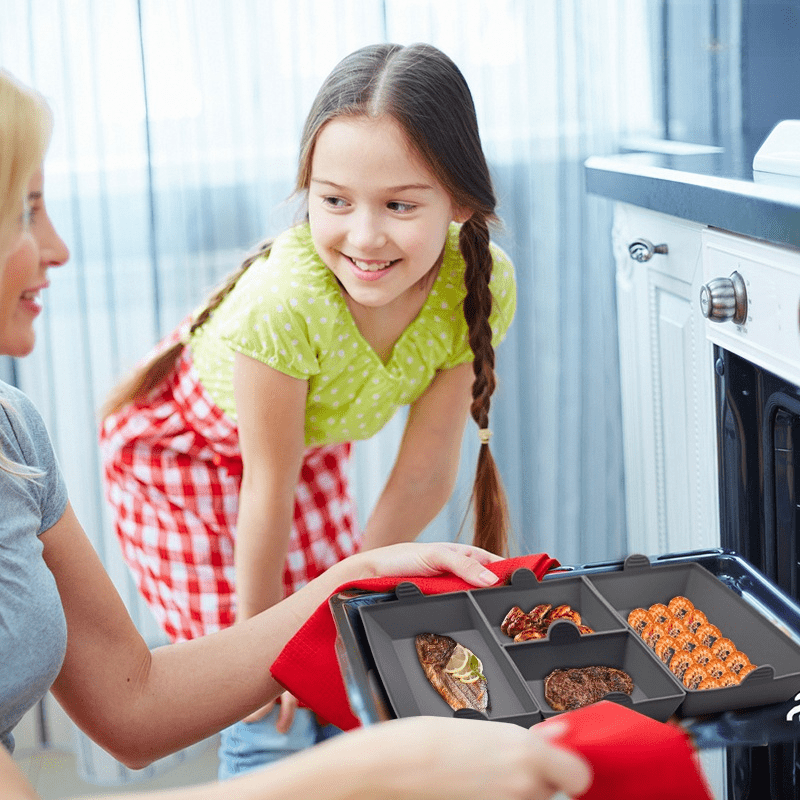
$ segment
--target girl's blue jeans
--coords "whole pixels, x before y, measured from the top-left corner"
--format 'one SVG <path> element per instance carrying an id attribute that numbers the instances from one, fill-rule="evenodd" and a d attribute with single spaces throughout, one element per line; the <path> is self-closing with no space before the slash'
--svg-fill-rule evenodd
<path id="1" fill-rule="evenodd" d="M 222 731 L 219 752 L 220 762 L 218 776 L 222 780 L 241 774 L 273 762 L 341 733 L 334 725 L 320 725 L 315 715 L 307 709 L 300 708 L 296 709 L 293 723 L 287 735 L 276 732 L 275 726 L 280 708 L 276 706 L 268 715 L 256 722 L 239 722 Z"/>

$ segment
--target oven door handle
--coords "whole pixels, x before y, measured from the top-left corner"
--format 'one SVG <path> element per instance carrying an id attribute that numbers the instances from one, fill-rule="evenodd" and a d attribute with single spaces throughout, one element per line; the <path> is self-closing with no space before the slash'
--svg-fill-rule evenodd
<path id="1" fill-rule="evenodd" d="M 800 741 L 800 692 L 792 701 L 734 712 L 725 712 L 711 719 L 693 718 L 681 720 L 678 724 L 687 732 L 695 748 L 699 750 L 736 746 L 761 746 L 785 742 Z"/>

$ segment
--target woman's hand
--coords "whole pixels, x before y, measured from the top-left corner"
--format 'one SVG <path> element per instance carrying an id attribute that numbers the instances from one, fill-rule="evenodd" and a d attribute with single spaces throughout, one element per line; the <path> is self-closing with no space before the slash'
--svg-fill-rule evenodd
<path id="1" fill-rule="evenodd" d="M 323 763 L 315 774 L 324 774 L 326 763 L 335 771 L 334 765 L 339 759 L 349 763 L 349 780 L 363 782 L 364 796 L 413 798 L 417 800 L 485 800 L 490 797 L 506 800 L 546 800 L 558 792 L 574 797 L 586 791 L 592 780 L 591 768 L 582 756 L 550 743 L 562 731 L 559 722 L 529 729 L 510 723 L 489 722 L 442 717 L 414 717 L 380 724 L 332 740 L 312 749 Z"/>
<path id="2" fill-rule="evenodd" d="M 483 587 L 495 584 L 500 579 L 485 566 L 503 559 L 475 546 L 453 543 L 401 543 L 363 552 L 340 563 L 368 570 L 368 574 L 354 575 L 351 579 L 370 577 L 432 576 L 450 572 L 475 586 Z"/>

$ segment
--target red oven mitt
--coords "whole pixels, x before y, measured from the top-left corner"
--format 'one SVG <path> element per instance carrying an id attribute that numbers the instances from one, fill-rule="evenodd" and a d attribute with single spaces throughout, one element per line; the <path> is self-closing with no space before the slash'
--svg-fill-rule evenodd
<path id="1" fill-rule="evenodd" d="M 646 798 L 650 800 L 713 800 L 687 733 L 676 725 L 658 722 L 627 707 L 608 701 L 601 701 L 592 705 L 553 717 L 567 726 L 563 734 L 553 737 L 552 742 L 579 753 L 589 762 L 593 771 L 593 779 L 589 789 L 579 797 L 583 800 L 618 800 L 622 798 Z"/>
<path id="2" fill-rule="evenodd" d="M 320 606 L 299 631 L 287 644 L 271 668 L 273 677 L 301 702 L 325 720 L 344 730 L 349 730 L 361 725 L 349 705 L 335 650 L 337 631 L 328 602 Z M 390 591 L 403 581 L 412 581 L 426 595 L 466 590 L 476 588 L 460 578 L 450 574 L 433 577 L 375 578 L 352 582 L 339 587 L 335 593 L 355 588 L 377 592 Z M 528 568 L 540 579 L 551 569 L 559 566 L 559 562 L 545 554 L 535 554 L 499 561 L 487 566 L 500 578 L 500 586 L 517 568 Z"/>

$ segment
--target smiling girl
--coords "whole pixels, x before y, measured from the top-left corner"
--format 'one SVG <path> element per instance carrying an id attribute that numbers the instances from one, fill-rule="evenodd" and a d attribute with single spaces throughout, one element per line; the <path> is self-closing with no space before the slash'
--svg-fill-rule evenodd
<path id="1" fill-rule="evenodd" d="M 489 447 L 489 404 L 495 386 L 494 347 L 505 335 L 516 307 L 513 267 L 488 236 L 496 205 L 469 88 L 450 58 L 429 45 L 383 45 L 362 48 L 337 65 L 318 93 L 302 134 L 297 189 L 308 197 L 308 220 L 262 245 L 203 307 L 172 334 L 110 398 L 101 432 L 107 492 L 126 559 L 146 600 L 172 640 L 191 639 L 249 618 L 293 592 L 352 552 L 415 539 L 443 507 L 454 487 L 467 415 L 476 421 L 481 442 L 474 494 L 476 544 L 503 555 L 506 549 L 506 503 Z M 361 537 L 346 475 L 351 442 L 374 436 L 403 405 L 411 407 L 393 469 Z M 223 738 L 221 775 L 232 774 L 319 740 L 326 732 L 310 715 L 297 716 L 288 736 L 291 703 L 287 697 L 280 719 L 234 726 Z"/>

